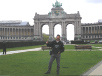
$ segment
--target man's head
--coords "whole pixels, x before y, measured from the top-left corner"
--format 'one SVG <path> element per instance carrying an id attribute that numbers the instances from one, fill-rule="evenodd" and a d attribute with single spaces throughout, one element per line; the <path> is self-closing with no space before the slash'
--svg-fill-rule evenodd
<path id="1" fill-rule="evenodd" d="M 57 35 L 56 38 L 57 41 L 60 41 L 60 35 Z"/>

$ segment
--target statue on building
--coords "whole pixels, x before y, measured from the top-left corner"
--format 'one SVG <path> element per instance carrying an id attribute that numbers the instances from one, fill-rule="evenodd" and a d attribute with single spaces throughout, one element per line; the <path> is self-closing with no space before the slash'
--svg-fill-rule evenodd
<path id="1" fill-rule="evenodd" d="M 55 4 L 53 4 L 53 7 L 61 7 L 62 5 L 62 3 L 61 3 L 56 0 Z"/>

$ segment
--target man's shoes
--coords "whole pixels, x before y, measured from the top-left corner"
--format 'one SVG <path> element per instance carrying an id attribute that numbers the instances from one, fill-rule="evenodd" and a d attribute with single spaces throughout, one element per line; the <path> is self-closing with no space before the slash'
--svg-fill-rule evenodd
<path id="1" fill-rule="evenodd" d="M 50 74 L 50 72 L 46 72 L 45 74 Z"/>

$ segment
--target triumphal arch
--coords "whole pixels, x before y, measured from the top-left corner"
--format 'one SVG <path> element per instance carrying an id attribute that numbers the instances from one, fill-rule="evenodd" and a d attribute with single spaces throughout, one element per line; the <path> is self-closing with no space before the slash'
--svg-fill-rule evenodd
<path id="1" fill-rule="evenodd" d="M 80 37 L 81 39 L 81 20 L 80 13 L 78 12 L 74 14 L 67 14 L 62 7 L 62 3 L 61 3 L 57 1 L 56 1 L 54 5 L 53 3 L 53 8 L 50 10 L 52 11 L 45 15 L 40 15 L 36 13 L 35 12 L 34 23 L 34 37 L 39 38 L 37 39 L 42 39 L 42 26 L 44 25 L 48 25 L 49 27 L 49 40 L 53 40 L 54 38 L 54 27 L 56 24 L 60 24 L 61 25 L 62 33 L 62 40 L 66 40 L 67 38 L 66 26 L 69 24 L 73 24 L 74 26 L 74 36 L 75 38 L 73 39 L 78 39 Z"/>

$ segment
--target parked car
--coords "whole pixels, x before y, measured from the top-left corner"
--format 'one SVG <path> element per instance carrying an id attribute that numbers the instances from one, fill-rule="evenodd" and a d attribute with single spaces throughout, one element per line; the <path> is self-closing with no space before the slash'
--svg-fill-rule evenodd
<path id="1" fill-rule="evenodd" d="M 102 40 L 100 40 L 99 43 L 102 43 Z"/>

